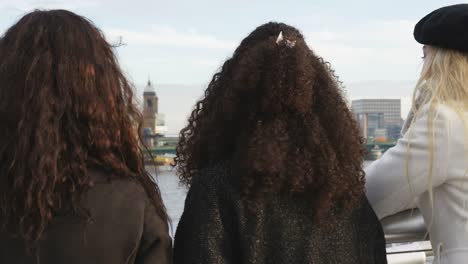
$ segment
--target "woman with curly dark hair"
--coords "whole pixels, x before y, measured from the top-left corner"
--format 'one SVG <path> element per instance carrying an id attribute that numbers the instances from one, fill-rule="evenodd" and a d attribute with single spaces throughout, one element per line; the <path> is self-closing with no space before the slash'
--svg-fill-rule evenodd
<path id="1" fill-rule="evenodd" d="M 281 23 L 269 23 L 259 27 L 244 39 L 231 58 L 226 61 L 219 72 L 215 74 L 202 99 L 196 105 L 187 125 L 181 132 L 176 161 L 182 182 L 190 187 L 183 214 L 176 233 L 174 253 L 176 263 L 386 263 L 385 243 L 381 227 L 364 194 L 364 180 L 362 166 L 364 152 L 359 130 L 344 100 L 337 80 L 327 64 L 312 52 L 297 29 Z"/>
<path id="2" fill-rule="evenodd" d="M 132 87 L 123 75 L 111 46 L 104 38 L 103 34 L 87 19 L 65 10 L 35 11 L 26 15 L 6 31 L 0 43 L 0 138 L 0 263 L 69 263 L 113 263 L 171 263 L 171 240 L 168 234 L 168 218 L 157 186 L 145 169 L 138 132 L 142 117 L 134 103 Z"/>

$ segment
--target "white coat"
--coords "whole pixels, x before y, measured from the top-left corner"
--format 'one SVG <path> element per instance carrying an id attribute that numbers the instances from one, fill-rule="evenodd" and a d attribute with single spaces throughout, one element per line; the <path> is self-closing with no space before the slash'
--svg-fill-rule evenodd
<path id="1" fill-rule="evenodd" d="M 438 105 L 436 109 L 434 124 L 434 152 L 432 172 L 432 185 L 429 184 L 429 176 L 431 155 L 430 148 L 431 140 L 428 124 L 429 107 L 424 105 L 413 126 L 413 134 L 409 140 L 409 131 L 397 142 L 396 146 L 388 150 L 382 157 L 365 168 L 366 176 L 366 187 L 368 199 L 380 219 L 404 210 L 417 206 L 423 215 L 429 230 L 430 237 L 435 256 L 435 263 L 446 264 L 453 264 L 468 263 L 468 156 L 466 142 L 467 134 L 461 118 L 452 108 L 445 105 Z M 407 165 L 407 149 L 410 143 L 408 164 L 409 174 L 406 173 Z M 433 191 L 433 203 L 431 204 L 429 185 Z M 468 117 L 468 112 L 464 112 L 465 118 Z"/>

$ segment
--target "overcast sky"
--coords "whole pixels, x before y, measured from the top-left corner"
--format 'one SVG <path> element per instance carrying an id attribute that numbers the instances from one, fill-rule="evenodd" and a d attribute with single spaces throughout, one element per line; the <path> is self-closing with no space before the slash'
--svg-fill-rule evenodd
<path id="1" fill-rule="evenodd" d="M 215 72 L 232 53 L 241 40 L 256 27 L 268 21 L 284 22 L 297 27 L 303 32 L 310 47 L 319 55 L 330 61 L 346 87 L 349 98 L 404 97 L 403 117 L 409 106 L 407 102 L 420 71 L 422 51 L 420 45 L 414 41 L 412 33 L 415 23 L 426 14 L 439 7 L 460 2 L 441 0 L 428 0 L 410 1 L 406 0 L 380 1 L 365 0 L 361 1 L 311 0 L 294 1 L 256 0 L 179 1 L 139 0 L 82 0 L 68 1 L 0 0 L 0 31 L 4 31 L 26 13 L 36 8 L 49 9 L 61 8 L 70 10 L 87 17 L 103 30 L 110 42 L 116 42 L 121 35 L 126 45 L 116 49 L 122 66 L 141 93 L 149 76 L 155 84 L 160 101 L 160 111 L 164 113 L 171 133 L 176 133 L 183 125 L 190 110 Z"/>

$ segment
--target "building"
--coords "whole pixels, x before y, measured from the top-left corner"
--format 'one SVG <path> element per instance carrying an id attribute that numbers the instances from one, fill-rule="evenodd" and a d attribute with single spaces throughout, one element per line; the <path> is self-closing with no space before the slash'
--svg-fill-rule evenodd
<path id="1" fill-rule="evenodd" d="M 143 124 L 142 135 L 145 141 L 145 144 L 149 147 L 156 147 L 156 138 L 163 136 L 167 133 L 168 129 L 165 122 L 165 115 L 159 112 L 159 99 L 155 91 L 156 90 L 149 79 L 144 89 L 143 96 Z"/>
<path id="2" fill-rule="evenodd" d="M 401 99 L 361 99 L 352 101 L 351 108 L 353 113 L 358 121 L 364 137 L 370 139 L 374 139 L 376 136 L 380 138 L 384 135 L 389 140 L 394 140 L 399 138 L 401 128 L 403 121 L 401 117 Z"/>
<path id="3" fill-rule="evenodd" d="M 156 94 L 155 90 L 149 79 L 148 82 L 144 89 L 143 96 L 143 135 L 145 142 L 148 147 L 152 147 L 155 145 L 154 140 L 156 136 L 157 131 L 156 130 L 157 123 L 158 105 L 158 98 Z"/>
<path id="4" fill-rule="evenodd" d="M 168 127 L 166 126 L 165 115 L 162 113 L 157 113 L 156 116 L 156 134 L 162 136 L 166 135 L 168 131 Z"/>

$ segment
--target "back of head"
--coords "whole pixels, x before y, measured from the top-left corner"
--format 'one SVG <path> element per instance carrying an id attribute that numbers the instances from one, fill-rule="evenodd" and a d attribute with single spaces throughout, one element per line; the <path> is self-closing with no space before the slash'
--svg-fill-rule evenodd
<path id="1" fill-rule="evenodd" d="M 418 88 L 426 91 L 429 96 L 424 100 L 433 103 L 442 103 L 451 105 L 455 107 L 468 107 L 466 103 L 468 100 L 468 53 L 455 50 L 435 47 L 429 47 L 429 52 L 427 58 L 425 60 L 421 77 L 418 84 Z"/>
<path id="2" fill-rule="evenodd" d="M 165 213 L 157 188 L 145 171 L 139 143 L 137 126 L 140 121 L 140 114 L 134 105 L 132 88 L 121 72 L 111 46 L 105 40 L 102 33 L 87 19 L 65 10 L 46 11 L 35 11 L 24 16 L 5 33 L 0 44 L 0 121 L 2 125 L 0 136 L 0 224 L 30 240 L 37 240 L 58 209 L 69 203 L 76 209 L 80 195 L 93 183 L 87 172 L 90 167 L 98 167 L 120 177 L 134 179 L 142 184 L 164 220 Z"/>
<path id="3" fill-rule="evenodd" d="M 362 197 L 364 183 L 362 170 L 363 148 L 359 130 L 341 93 L 338 82 L 327 64 L 310 50 L 298 29 L 279 23 L 269 23 L 259 27 L 243 40 L 230 59 L 226 61 L 219 72 L 214 76 L 205 93 L 205 97 L 197 103 L 186 128 L 181 131 L 176 161 L 182 181 L 189 184 L 202 168 L 223 160 L 230 159 L 240 178 L 242 198 L 251 206 L 273 194 L 288 193 L 303 195 L 316 205 L 317 219 L 327 217 L 331 207 L 338 206 L 344 209 L 353 209 Z"/>

